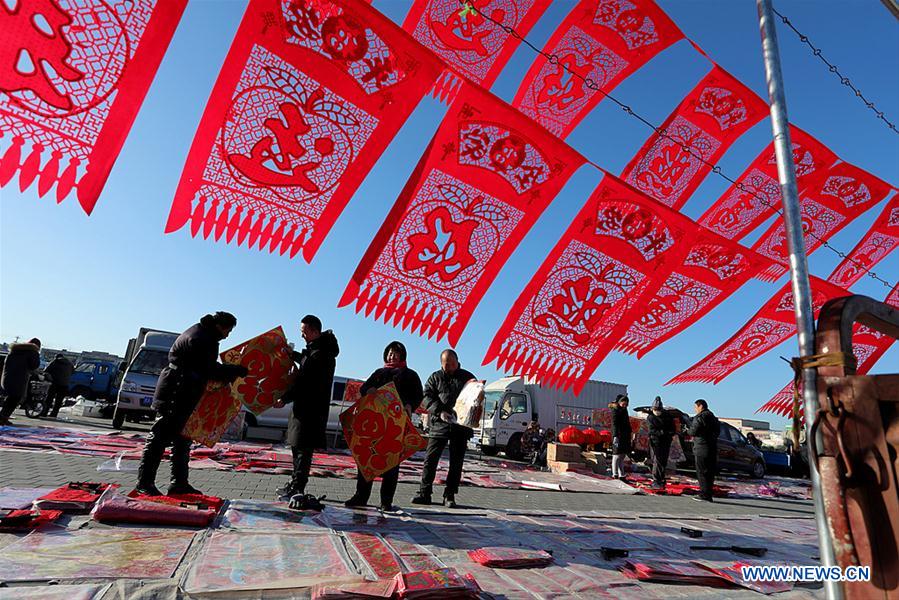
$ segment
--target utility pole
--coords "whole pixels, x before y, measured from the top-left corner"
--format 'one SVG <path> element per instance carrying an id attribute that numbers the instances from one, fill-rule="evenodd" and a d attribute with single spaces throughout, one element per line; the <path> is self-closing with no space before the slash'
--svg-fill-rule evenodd
<path id="1" fill-rule="evenodd" d="M 803 232 L 783 82 L 772 0 L 757 0 L 757 6 L 765 67 L 779 180 L 781 187 L 784 220 L 789 252 L 790 274 L 798 336 L 800 358 L 815 355 L 815 327 L 805 242 Z M 809 466 L 821 560 L 825 567 L 836 566 L 832 536 L 826 517 L 819 475 L 814 457 L 809 452 Z M 816 368 L 802 368 L 803 398 L 807 445 L 811 439 L 811 425 L 819 407 L 816 383 Z M 828 600 L 841 600 L 844 594 L 836 581 L 825 581 L 825 591 Z M 817 432 L 816 448 L 822 448 L 821 435 Z"/>

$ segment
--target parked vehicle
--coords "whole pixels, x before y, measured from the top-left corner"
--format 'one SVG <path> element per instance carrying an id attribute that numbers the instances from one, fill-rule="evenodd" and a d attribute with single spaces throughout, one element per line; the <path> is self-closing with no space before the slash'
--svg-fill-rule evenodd
<path id="1" fill-rule="evenodd" d="M 159 331 L 146 328 L 141 328 L 137 337 L 130 340 L 126 354 L 127 367 L 119 391 L 112 423 L 114 428 L 121 429 L 126 419 L 133 421 L 154 418 L 155 414 L 152 404 L 160 371 L 168 364 L 168 353 L 179 334 L 172 332 Z"/>
<path id="2" fill-rule="evenodd" d="M 493 455 L 503 450 L 508 458 L 517 459 L 522 458 L 521 439 L 528 421 L 538 420 L 543 428 L 553 428 L 557 432 L 568 424 L 591 426 L 593 409 L 605 408 L 620 394 L 627 394 L 627 385 L 589 380 L 580 394 L 540 385 L 531 376 L 514 376 L 502 378 L 485 386 L 485 403 L 481 427 L 476 428 L 473 441 L 485 455 Z"/>
<path id="3" fill-rule="evenodd" d="M 51 384 L 42 373 L 35 373 L 30 378 L 26 397 L 19 408 L 25 411 L 27 417 L 32 418 L 37 418 L 43 413 L 47 405 L 49 388 Z"/>
<path id="4" fill-rule="evenodd" d="M 117 385 L 119 376 L 124 370 L 126 364 L 107 360 L 84 359 L 78 361 L 70 381 L 68 393 L 72 397 L 82 396 L 89 399 L 115 399 L 118 391 Z"/>

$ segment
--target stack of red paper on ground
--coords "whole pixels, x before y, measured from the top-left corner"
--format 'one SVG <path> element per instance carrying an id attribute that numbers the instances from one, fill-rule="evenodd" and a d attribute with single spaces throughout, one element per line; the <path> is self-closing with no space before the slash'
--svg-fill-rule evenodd
<path id="1" fill-rule="evenodd" d="M 218 512 L 224 504 L 224 499 L 214 496 L 210 496 L 202 494 L 175 494 L 159 496 L 150 496 L 139 493 L 137 490 L 131 490 L 127 495 L 129 498 L 160 503 L 175 506 L 202 510 L 209 509 Z"/>
<path id="2" fill-rule="evenodd" d="M 91 514 L 94 520 L 105 523 L 130 523 L 200 527 L 206 527 L 211 523 L 217 512 L 216 510 L 187 508 L 127 497 L 112 489 L 100 499 Z"/>
<path id="3" fill-rule="evenodd" d="M 37 499 L 34 504 L 35 508 L 51 510 L 59 510 L 70 513 L 83 514 L 90 512 L 96 502 L 104 491 L 111 487 L 110 484 L 90 482 L 71 482 Z"/>
<path id="4" fill-rule="evenodd" d="M 396 575 L 397 587 L 397 595 L 400 600 L 474 598 L 480 598 L 480 588 L 474 578 L 468 574 L 464 575 L 452 568 L 437 569 Z"/>
<path id="5" fill-rule="evenodd" d="M 643 581 L 687 583 L 695 585 L 704 585 L 716 587 L 726 586 L 728 582 L 719 575 L 707 569 L 686 561 L 646 560 L 627 559 L 619 569 L 626 576 Z"/>
<path id="6" fill-rule="evenodd" d="M 469 551 L 468 555 L 475 562 L 487 567 L 500 568 L 521 568 L 546 566 L 553 561 L 552 555 L 545 551 L 522 548 L 500 547 L 486 547 Z"/>
<path id="7" fill-rule="evenodd" d="M 391 598 L 397 587 L 397 579 L 389 579 L 356 583 L 336 584 L 317 584 L 313 586 L 311 594 L 312 600 L 351 600 L 355 598 Z"/>
<path id="8" fill-rule="evenodd" d="M 28 532 L 42 526 L 53 522 L 62 516 L 63 512 L 59 510 L 50 510 L 23 509 L 19 510 L 13 510 L 0 516 L 0 533 L 15 533 Z M 6 511 L 0 511 L 1 514 Z"/>

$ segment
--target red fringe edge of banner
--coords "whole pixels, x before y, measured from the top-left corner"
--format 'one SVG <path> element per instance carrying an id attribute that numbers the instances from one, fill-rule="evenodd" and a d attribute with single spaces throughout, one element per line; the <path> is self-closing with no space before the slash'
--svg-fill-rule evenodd
<path id="1" fill-rule="evenodd" d="M 220 241 L 225 234 L 225 244 L 236 240 L 238 247 L 246 242 L 249 249 L 255 247 L 260 250 L 267 248 L 270 253 L 284 255 L 289 252 L 289 258 L 294 258 L 305 244 L 309 230 L 281 220 L 258 215 L 251 209 L 245 209 L 241 206 L 235 206 L 228 202 L 221 203 L 216 198 L 209 203 L 205 197 L 199 197 L 189 217 L 190 232 L 193 237 L 200 235 L 206 240 L 212 234 L 214 241 Z"/>
<path id="2" fill-rule="evenodd" d="M 56 200 L 59 204 L 70 194 L 77 184 L 78 167 L 81 163 L 78 158 L 70 158 L 60 174 L 60 170 L 63 154 L 58 151 L 53 151 L 45 165 L 41 166 L 44 146 L 38 143 L 33 143 L 29 154 L 22 162 L 21 158 L 24 139 L 20 136 L 14 136 L 11 144 L 0 158 L 0 187 L 6 186 L 18 171 L 19 174 L 19 188 L 22 193 L 27 189 L 37 180 L 37 188 L 38 196 L 43 198 L 55 184 L 56 188 Z M 89 215 L 90 211 L 82 204 L 82 207 Z"/>
<path id="3" fill-rule="evenodd" d="M 379 288 L 371 284 L 362 289 L 356 282 L 350 282 L 337 307 L 342 307 L 355 302 L 355 313 L 363 313 L 368 318 L 374 311 L 374 319 L 396 327 L 400 325 L 403 332 L 410 328 L 411 332 L 435 341 L 441 341 L 450 333 L 456 319 L 457 313 L 436 309 L 432 306 L 394 292 L 388 288 Z"/>
<path id="4" fill-rule="evenodd" d="M 755 276 L 759 280 L 767 282 L 773 282 L 789 271 L 789 267 L 782 263 L 776 262 Z"/>
<path id="5" fill-rule="evenodd" d="M 665 385 L 677 384 L 694 382 L 707 383 L 715 385 L 724 379 L 730 371 L 723 369 L 718 369 L 709 374 L 706 370 L 706 374 L 695 374 L 683 373 L 674 377 L 664 384 Z"/>
<path id="6" fill-rule="evenodd" d="M 463 79 L 447 67 L 436 79 L 430 91 L 431 95 L 447 106 L 451 105 L 462 86 Z"/>
<path id="7" fill-rule="evenodd" d="M 567 362 L 557 361 L 553 362 L 551 358 L 524 346 L 515 347 L 510 345 L 498 350 L 491 350 L 485 358 L 483 364 L 488 364 L 496 360 L 497 369 L 506 373 L 523 374 L 535 377 L 541 385 L 546 385 L 564 390 L 573 389 L 577 395 L 586 383 L 587 377 L 582 369 L 578 373 L 578 367 Z"/>

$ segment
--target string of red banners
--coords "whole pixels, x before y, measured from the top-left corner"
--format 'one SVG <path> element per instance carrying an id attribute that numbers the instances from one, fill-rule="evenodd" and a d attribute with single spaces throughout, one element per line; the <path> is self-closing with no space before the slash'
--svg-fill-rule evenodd
<path id="1" fill-rule="evenodd" d="M 415 107 L 429 90 L 452 105 L 339 302 L 427 336 L 457 341 L 482 296 L 529 229 L 576 170 L 588 161 L 561 141 L 615 86 L 684 35 L 651 0 L 581 0 L 564 20 L 528 72 L 511 107 L 486 91 L 547 6 L 546 0 L 477 0 L 461 10 L 457 0 L 415 0 L 402 29 L 361 0 L 251 0 L 196 132 L 166 226 L 167 233 L 188 225 L 192 234 L 311 260 L 354 192 Z M 752 277 L 773 280 L 787 270 L 782 222 L 777 221 L 750 250 L 737 242 L 771 215 L 780 200 L 770 146 L 697 223 L 677 212 L 733 142 L 766 115 L 767 104 L 714 62 L 711 70 L 684 99 L 617 178 L 608 172 L 510 312 L 486 356 L 509 370 L 527 370 L 559 385 L 579 387 L 613 348 L 642 355 L 695 322 Z M 138 0 L 128 6 L 66 0 L 30 0 L 2 10 L 0 124 L 6 148 L 0 160 L 0 184 L 6 185 L 18 171 L 22 191 L 36 180 L 40 196 L 55 186 L 58 202 L 74 190 L 87 213 L 91 211 L 186 4 Z M 794 128 L 794 147 L 809 251 L 890 193 L 891 186 L 838 158 L 812 137 Z M 850 265 L 869 268 L 886 254 L 869 253 Z M 39 35 L 36 16 L 43 16 L 55 35 Z M 715 365 L 713 379 L 744 363 Z M 38 68 L 23 71 L 18 57 L 24 52 Z"/>

